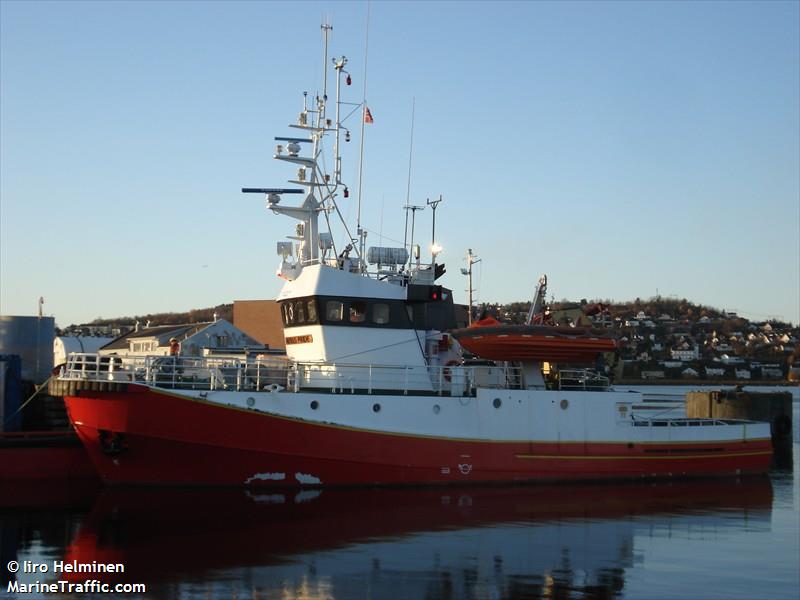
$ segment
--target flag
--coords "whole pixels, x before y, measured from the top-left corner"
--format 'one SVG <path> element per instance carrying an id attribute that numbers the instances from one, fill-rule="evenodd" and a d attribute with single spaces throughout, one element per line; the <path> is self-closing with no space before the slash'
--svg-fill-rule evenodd
<path id="1" fill-rule="evenodd" d="M 372 115 L 368 107 L 366 105 L 364 108 L 364 122 L 367 124 L 373 124 L 374 122 Z"/>

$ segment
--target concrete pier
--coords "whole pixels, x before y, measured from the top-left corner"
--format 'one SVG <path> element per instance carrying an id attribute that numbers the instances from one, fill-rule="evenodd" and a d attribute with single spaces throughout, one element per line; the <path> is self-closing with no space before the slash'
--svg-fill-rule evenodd
<path id="1" fill-rule="evenodd" d="M 691 392 L 686 393 L 686 413 L 689 418 L 745 419 L 770 423 L 773 441 L 791 440 L 792 426 L 792 396 L 790 392 L 751 392 L 735 389 L 727 390 Z"/>

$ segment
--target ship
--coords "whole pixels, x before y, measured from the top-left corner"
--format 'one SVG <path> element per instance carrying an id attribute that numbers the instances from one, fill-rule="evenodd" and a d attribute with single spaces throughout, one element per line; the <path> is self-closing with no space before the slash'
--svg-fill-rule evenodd
<path id="1" fill-rule="evenodd" d="M 445 270 L 433 248 L 428 262 L 413 239 L 401 247 L 367 247 L 364 227 L 348 228 L 339 207 L 350 194 L 342 176 L 341 142 L 350 138 L 345 111 L 371 119 L 366 105 L 343 100 L 350 77 L 345 56 L 328 59 L 329 25 L 323 28 L 325 77 L 320 93 L 310 99 L 306 93 L 291 137 L 276 137 L 275 159 L 298 168 L 291 187 L 243 188 L 243 192 L 263 195 L 270 212 L 297 221 L 287 240 L 277 242 L 278 276 L 285 281 L 278 296 L 286 346 L 286 359 L 161 356 L 111 359 L 88 353 L 70 355 L 58 378 L 72 423 L 100 477 L 109 484 L 204 485 L 291 487 L 358 485 L 457 484 L 728 476 L 767 472 L 772 454 L 769 425 L 752 421 L 635 415 L 633 408 L 643 402 L 641 393 L 615 391 L 602 369 L 573 366 L 611 348 L 585 332 L 541 329 L 547 325 L 528 324 L 536 331 L 514 331 L 513 351 L 496 354 L 496 343 L 476 345 L 476 335 L 457 330 L 452 292 L 437 282 Z M 337 240 L 337 217 L 344 235 Z"/>

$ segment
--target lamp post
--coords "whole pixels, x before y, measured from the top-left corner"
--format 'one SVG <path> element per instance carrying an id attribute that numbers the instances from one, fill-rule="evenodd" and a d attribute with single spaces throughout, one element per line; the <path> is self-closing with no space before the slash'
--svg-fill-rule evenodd
<path id="1" fill-rule="evenodd" d="M 435 262 L 437 252 L 436 248 L 438 248 L 435 237 L 435 219 L 436 209 L 439 203 L 443 201 L 442 195 L 440 194 L 439 199 L 431 201 L 430 199 L 427 199 L 427 205 L 430 206 L 433 212 L 432 225 L 432 240 L 431 244 L 432 262 Z"/>
<path id="2" fill-rule="evenodd" d="M 468 325 L 472 325 L 473 319 L 472 313 L 473 301 L 472 267 L 472 265 L 482 261 L 473 253 L 472 248 L 469 248 L 466 257 L 467 263 L 467 267 L 461 269 L 461 274 L 468 276 Z"/>

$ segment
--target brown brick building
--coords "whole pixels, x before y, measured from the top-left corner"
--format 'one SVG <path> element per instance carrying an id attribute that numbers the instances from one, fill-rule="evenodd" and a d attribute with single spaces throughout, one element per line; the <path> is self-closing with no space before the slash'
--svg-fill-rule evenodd
<path id="1" fill-rule="evenodd" d="M 274 349 L 285 348 L 283 327 L 281 322 L 279 306 L 274 300 L 235 300 L 233 308 L 233 321 L 235 326 L 260 342 Z"/>

